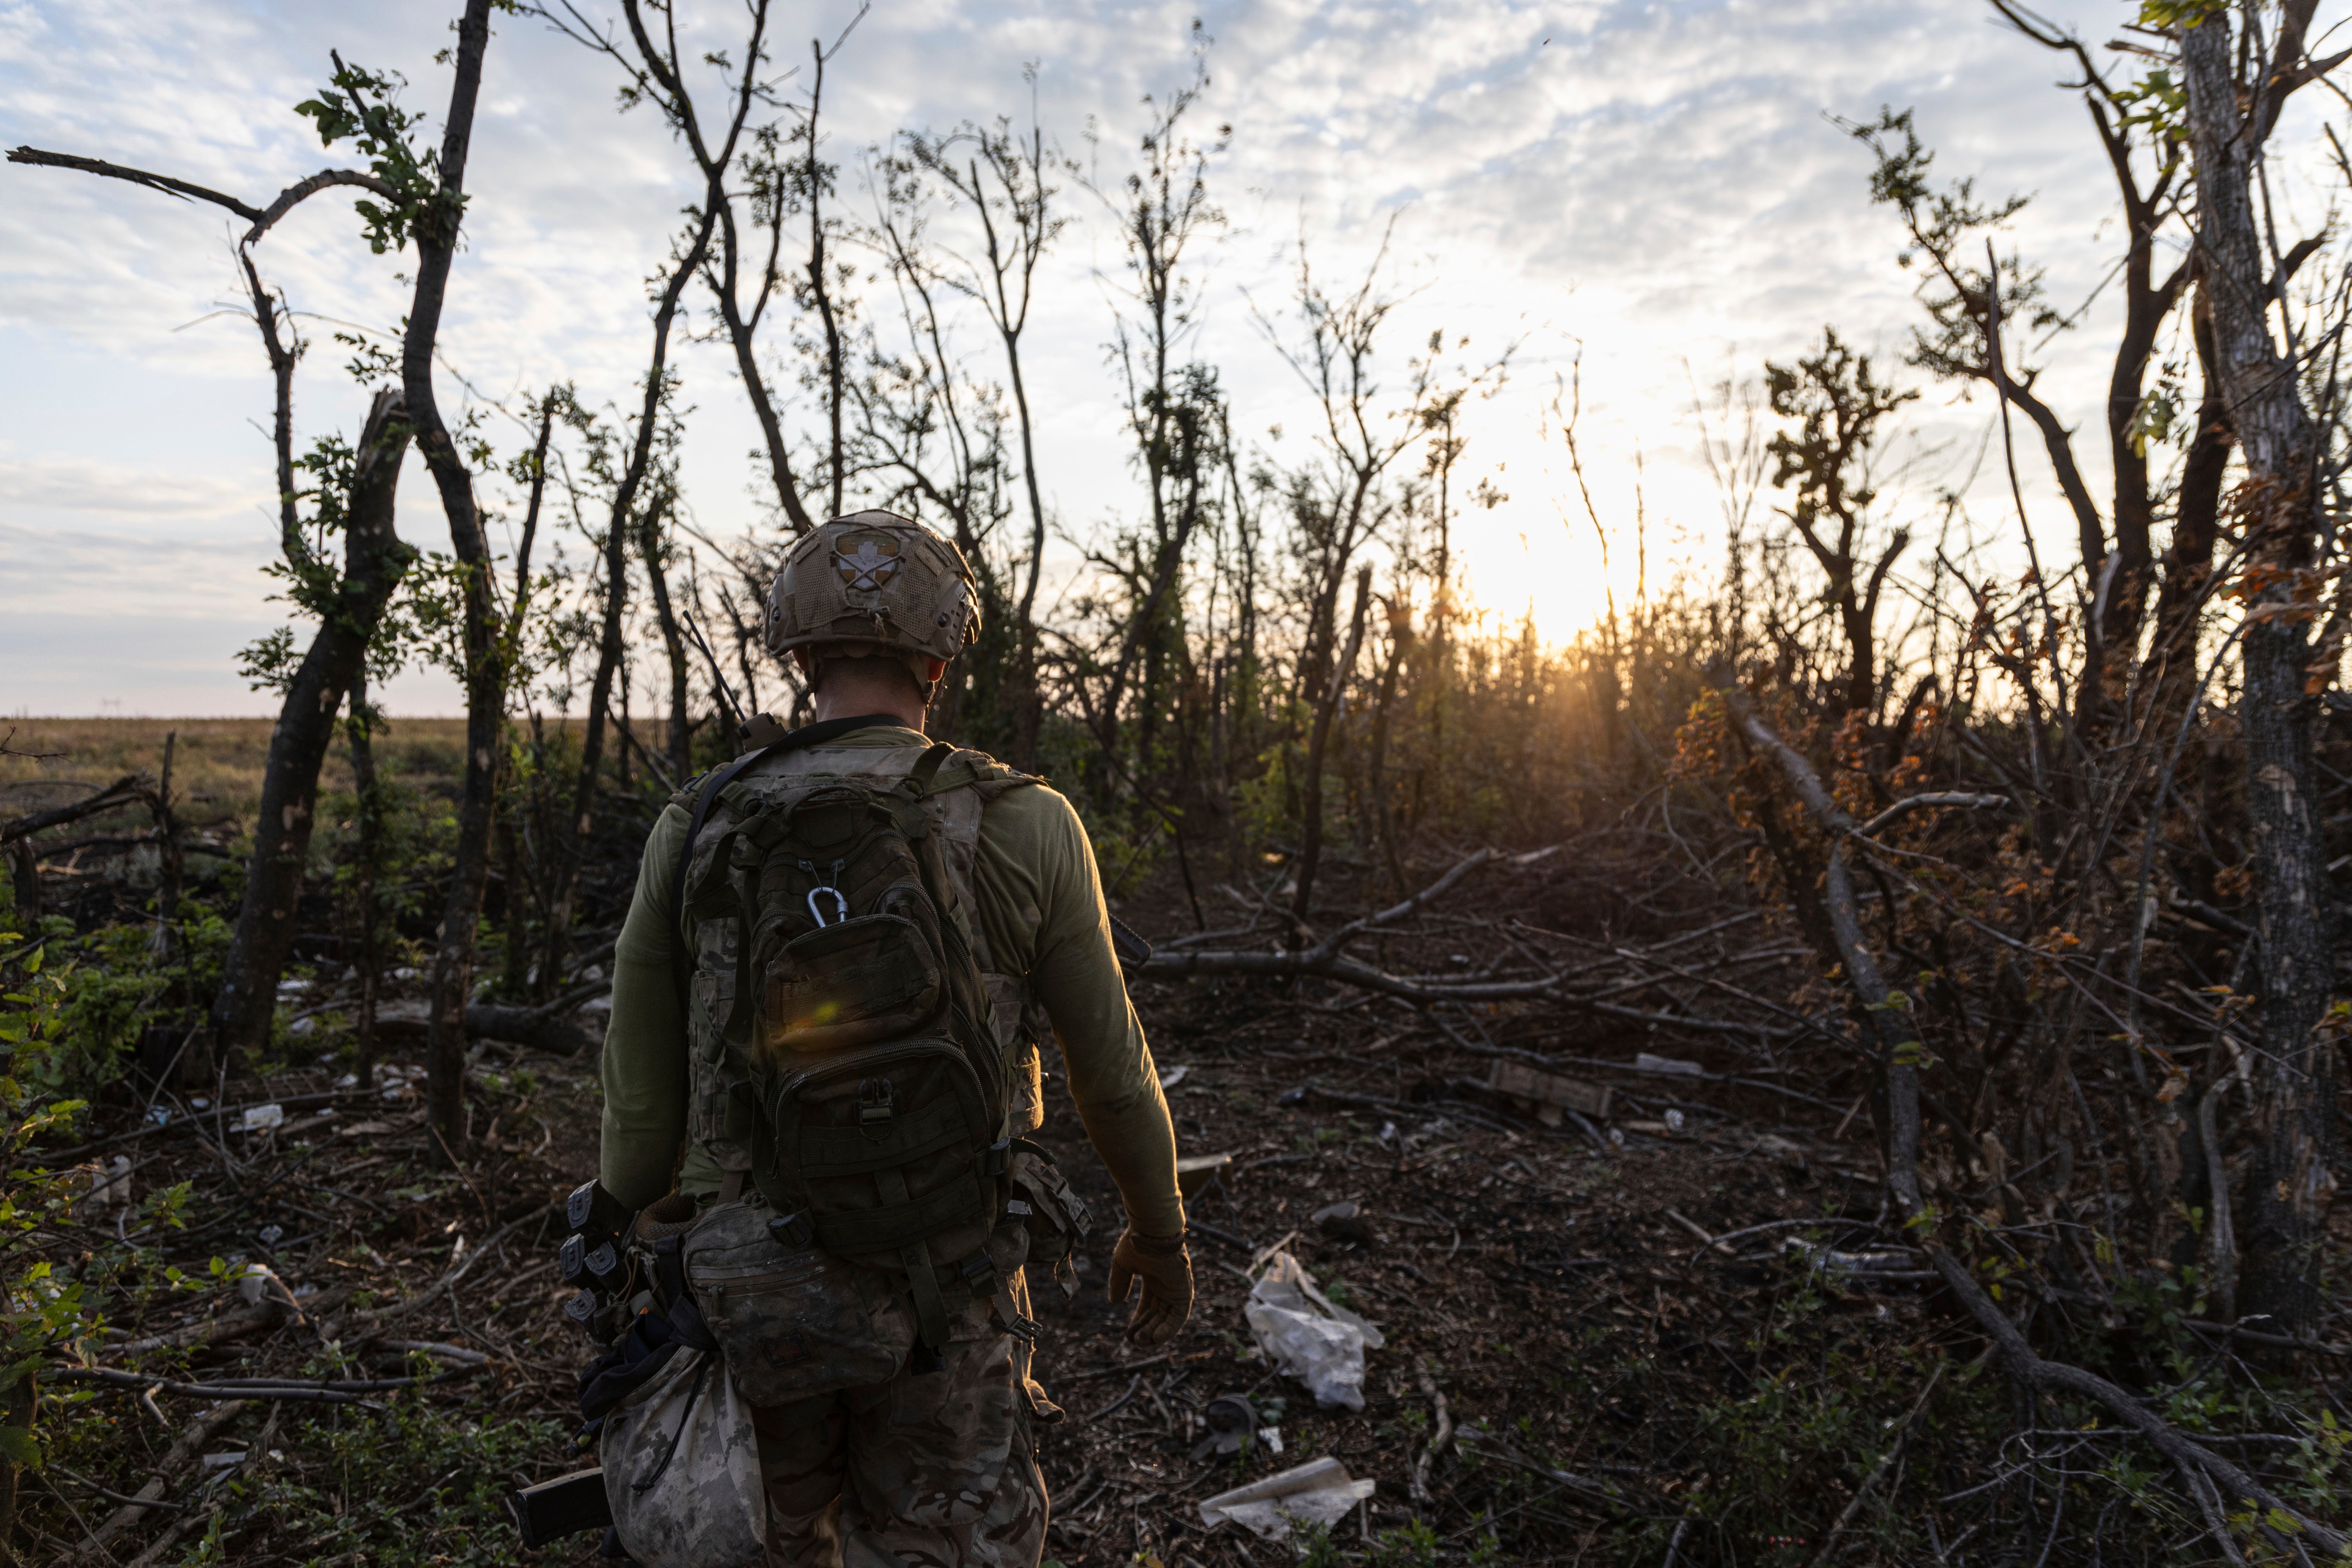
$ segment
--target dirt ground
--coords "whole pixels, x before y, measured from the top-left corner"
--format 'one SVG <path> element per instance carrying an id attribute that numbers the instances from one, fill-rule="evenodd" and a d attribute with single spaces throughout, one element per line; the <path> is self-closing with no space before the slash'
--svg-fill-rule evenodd
<path id="1" fill-rule="evenodd" d="M 1675 1025 L 1676 980 L 1628 984 L 1613 1014 L 1533 1004 L 1423 1010 L 1328 984 L 1143 977 L 1132 983 L 1185 1156 L 1228 1157 L 1189 1203 L 1198 1303 L 1171 1347 L 1136 1352 L 1103 1288 L 1120 1205 L 1049 1060 L 1047 1143 L 1095 1211 L 1074 1299 L 1036 1281 L 1037 1378 L 1067 1415 L 1038 1436 L 1054 1513 L 1046 1555 L 1066 1566 L 1286 1562 L 1292 1549 L 1201 1521 L 1197 1504 L 1224 1489 L 1328 1455 L 1377 1489 L 1330 1546 L 1372 1563 L 1655 1561 L 1744 1439 L 1709 1414 L 1767 1395 L 1786 1367 L 1862 1375 L 1947 1333 L 1899 1270 L 1847 1289 L 1785 1249 L 1866 1241 L 1881 1211 L 1869 1115 L 1775 1082 L 1769 1049 Z M 145 1245 L 154 1263 L 200 1273 L 215 1257 L 268 1264 L 303 1312 L 262 1323 L 230 1292 L 144 1294 L 92 1351 L 96 1365 L 157 1364 L 130 1342 L 163 1337 L 185 1389 L 156 1395 L 182 1421 L 202 1384 L 255 1376 L 427 1377 L 426 1405 L 454 1418 L 535 1421 L 538 1436 L 463 1498 L 387 1453 L 371 1458 L 466 1554 L 417 1561 L 505 1561 L 517 1551 L 498 1508 L 504 1490 L 590 1463 L 565 1441 L 584 1343 L 561 1315 L 551 1202 L 595 1172 L 595 1064 L 488 1043 L 475 1048 L 472 1156 L 450 1172 L 423 1123 L 414 1030 L 389 1034 L 383 1086 L 365 1096 L 337 1082 L 351 989 L 329 963 L 287 1001 L 299 1067 L 218 1085 L 208 1101 L 166 1093 L 161 1129 L 128 1082 L 110 1089 L 76 1160 L 130 1158 L 133 1200 L 192 1182 L 185 1230 L 129 1233 L 101 1207 L 68 1226 L 96 1257 Z M 1381 963 L 1398 973 L 1485 965 L 1503 910 L 1517 935 L 1597 954 L 1637 931 L 1685 973 L 1790 996 L 1810 976 L 1802 946 L 1765 919 L 1627 885 L 1611 866 L 1551 864 L 1487 876 L 1378 939 Z M 1362 1410 L 1326 1409 L 1259 1355 L 1242 1312 L 1254 1268 L 1280 1247 L 1386 1336 L 1368 1358 Z M 248 1518 L 231 1558 L 306 1563 L 338 1546 L 370 1558 L 337 1490 L 333 1526 L 300 1507 Z M 181 726 L 185 788 L 226 795 L 257 764 L 266 725 Z M 1611 1097 L 1607 1111 L 1552 1123 L 1486 1085 L 1496 1064 L 1533 1059 Z M 1206 1404 L 1244 1394 L 1272 1437 L 1233 1458 L 1193 1458 Z M 1119 912 L 1163 943 L 1196 923 L 1167 868 Z M 82 1460 L 130 1486 L 170 1435 L 126 1414 L 137 1451 Z M 328 1462 L 291 1449 L 270 1461 L 289 1497 L 328 1489 Z M 251 1133 L 220 1126 L 217 1105 L 283 1104 L 284 1124 Z M 158 763 L 117 734 L 119 756 L 79 762 L 82 773 Z M 416 1011 L 424 980 L 412 970 L 390 983 L 386 1008 Z M 594 1562 L 593 1536 L 539 1554 L 551 1562 Z M 1861 1479 L 1840 1471 L 1810 1481 L 1833 1505 Z M 20 748 L 68 738 L 21 725 Z M 1774 1547 L 1803 1562 L 1812 1551 L 1792 1535 Z"/>
<path id="2" fill-rule="evenodd" d="M 1656 1407 L 1662 1377 L 1700 1394 L 1752 1372 L 1754 1294 L 1779 1289 L 1778 1232 L 1711 1251 L 1699 1239 L 1778 1220 L 1876 1207 L 1864 1134 L 1831 1139 L 1839 1116 L 1800 1100 L 1702 1079 L 1581 1067 L 1579 1077 L 1616 1086 L 1609 1119 L 1549 1129 L 1480 1087 L 1488 1065 L 1418 1015 L 1254 985 L 1139 981 L 1135 989 L 1179 1131 L 1180 1152 L 1232 1157 L 1191 1203 L 1198 1305 L 1172 1347 L 1139 1353 L 1119 1338 L 1127 1310 L 1104 1300 L 1104 1273 L 1119 1205 L 1055 1075 L 1044 1137 L 1090 1203 L 1100 1228 L 1082 1249 L 1076 1297 L 1040 1288 L 1038 1378 L 1068 1415 L 1039 1441 L 1055 1513 L 1048 1554 L 1066 1564 L 1278 1562 L 1287 1550 L 1200 1523 L 1199 1500 L 1254 1477 L 1329 1454 L 1378 1490 L 1335 1535 L 1352 1550 L 1415 1519 L 1454 1547 L 1496 1533 L 1510 1561 L 1612 1561 L 1610 1542 L 1677 1510 L 1654 1478 L 1673 1472 L 1675 1424 Z M 355 1101 L 319 1071 L 223 1087 L 226 1103 L 284 1102 L 288 1124 L 263 1135 L 130 1138 L 138 1194 L 184 1175 L 212 1185 L 211 1217 L 165 1246 L 184 1268 L 226 1250 L 269 1263 L 314 1319 L 194 1352 L 186 1376 L 203 1381 L 295 1369 L 323 1342 L 397 1371 L 396 1342 L 478 1347 L 488 1364 L 433 1399 L 562 1423 L 583 1345 L 560 1316 L 549 1201 L 593 1172 L 597 1104 L 591 1064 L 490 1046 L 477 1051 L 477 1159 L 457 1174 L 430 1159 L 412 1068 L 394 1056 L 377 1096 Z M 1280 1245 L 1387 1335 L 1369 1358 L 1363 1411 L 1325 1410 L 1257 1356 L 1242 1313 L 1251 1265 Z M 1244 1394 L 1281 1440 L 1232 1458 L 1192 1459 L 1204 1404 L 1225 1394 Z M 221 1319 L 233 1300 L 121 1321 L 113 1342 Z M 544 1479 L 583 1462 L 558 1443 L 513 1479 Z M 1890 1318 L 1885 1290 L 1847 1310 L 1860 1332 Z M 1318 1225 L 1313 1215 L 1340 1200 L 1360 1205 L 1357 1226 Z M 211 1168 L 226 1160 L 247 1193 L 226 1203 Z M 1471 1043 L 1529 1018 L 1465 1019 Z M 1459 1438 L 1430 1454 L 1439 1397 Z M 593 1561 L 586 1540 L 551 1558 Z"/>
<path id="3" fill-rule="evenodd" d="M 1628 1069 L 1572 1068 L 1590 1083 L 1613 1083 L 1615 1118 L 1596 1147 L 1580 1128 L 1548 1129 L 1482 1089 L 1487 1065 L 1413 1016 L 1270 1000 L 1262 991 L 1143 984 L 1136 1001 L 1155 1039 L 1182 1153 L 1231 1153 L 1227 1174 L 1191 1202 L 1199 1301 L 1172 1352 L 1138 1354 L 1118 1340 L 1124 1311 L 1102 1300 L 1102 1248 L 1090 1253 L 1076 1300 L 1043 1299 L 1040 1378 L 1070 1413 L 1041 1448 L 1055 1505 L 1051 1552 L 1066 1564 L 1282 1560 L 1231 1527 L 1205 1533 L 1196 1503 L 1255 1476 L 1329 1454 L 1378 1489 L 1359 1518 L 1334 1530 L 1335 1542 L 1355 1551 L 1418 1518 L 1452 1551 L 1495 1532 L 1506 1561 L 1612 1562 L 1622 1532 L 1680 1511 L 1648 1479 L 1671 1467 L 1680 1423 L 1656 1405 L 1661 1376 L 1699 1397 L 1754 1373 L 1755 1295 L 1780 1286 L 1779 1231 L 1712 1248 L 1702 1239 L 1786 1219 L 1877 1210 L 1866 1143 L 1830 1138 L 1840 1117 L 1765 1094 Z M 1388 1343 L 1368 1355 L 1364 1410 L 1326 1409 L 1257 1357 L 1243 1314 L 1252 1262 L 1280 1245 L 1382 1330 Z M 1282 1435 L 1283 1454 L 1193 1462 L 1202 1405 L 1225 1393 L 1249 1395 Z M 1066 1101 L 1044 1131 L 1101 1215 L 1118 1211 Z M 1856 1328 L 1919 1316 L 1915 1301 L 1853 1301 Z M 1440 1396 L 1456 1430 L 1482 1435 L 1429 1456 Z M 1357 1224 L 1316 1224 L 1314 1215 L 1344 1201 L 1359 1207 Z M 1426 1458 L 1427 1499 L 1416 1498 L 1413 1478 Z M 1612 1477 L 1642 1477 L 1604 1500 Z"/>

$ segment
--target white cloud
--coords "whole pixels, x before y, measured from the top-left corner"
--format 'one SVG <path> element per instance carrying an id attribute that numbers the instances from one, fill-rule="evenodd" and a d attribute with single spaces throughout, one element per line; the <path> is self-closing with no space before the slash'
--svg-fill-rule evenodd
<path id="1" fill-rule="evenodd" d="M 2088 293 L 2107 253 L 2093 243 L 2114 202 L 2078 100 L 2051 86 L 2063 63 L 1996 26 L 1979 0 L 1259 0 L 1205 6 L 1213 79 L 1195 128 L 1234 127 L 1212 175 L 1232 228 L 1209 248 L 1199 351 L 1224 364 L 1240 429 L 1300 425 L 1297 386 L 1249 323 L 1241 295 L 1279 302 L 1302 223 L 1328 277 L 1359 274 L 1393 216 L 1402 287 L 1393 367 L 1437 323 L 1488 347 L 1526 337 L 1516 387 L 1483 411 L 1471 461 L 1508 463 L 1513 506 L 1489 521 L 1512 591 L 1557 552 L 1517 556 L 1515 539 L 1559 530 L 1534 406 L 1580 342 L 1585 363 L 1587 462 L 1611 514 L 1628 515 L 1638 448 L 1651 511 L 1703 529 L 1714 502 L 1690 452 L 1686 360 L 1709 380 L 1735 347 L 1747 372 L 1834 322 L 1861 345 L 1895 352 L 1915 313 L 1889 215 L 1865 204 L 1866 157 L 1822 117 L 1913 105 L 1945 172 L 2039 195 L 2017 230 L 2063 300 Z M 115 514 L 119 559 L 176 560 L 175 518 L 236 516 L 201 564 L 208 594 L 226 595 L 269 555 L 266 377 L 249 324 L 191 321 L 234 293 L 226 214 L 56 170 L 5 169 L 12 223 L 0 229 L 0 346 L 24 371 L 0 378 L 0 426 L 11 434 L 0 506 Z M 450 363 L 491 396 L 572 378 L 593 404 L 625 398 L 646 343 L 643 285 L 691 192 L 683 155 L 649 111 L 615 115 L 612 68 L 525 17 L 499 20 L 470 163 L 471 205 L 442 342 Z M 409 75 L 408 105 L 439 115 L 447 9 L 122 0 L 0 4 L 0 138 L 171 172 L 254 200 L 330 162 L 290 106 L 325 78 L 328 53 Z M 1147 95 L 1185 83 L 1192 6 L 1152 0 L 908 0 L 868 16 L 826 79 L 835 149 L 852 188 L 858 149 L 904 125 L 937 128 L 1026 109 L 1022 65 L 1037 60 L 1040 110 L 1068 149 L 1112 181 L 1128 167 Z M 1074 527 L 1131 506 L 1102 349 L 1119 253 L 1091 195 L 1065 195 L 1081 222 L 1056 257 L 1029 350 L 1046 490 Z M 262 263 L 299 310 L 389 330 L 404 308 L 404 258 L 369 256 L 343 195 L 322 196 L 268 239 Z M 707 529 L 747 526 L 753 430 L 725 353 L 685 349 L 688 497 Z M 333 370 L 344 354 L 319 321 L 297 406 L 302 435 L 355 426 L 364 398 Z M 56 613 L 97 613 L 99 544 L 0 535 L 13 574 L 59 555 Z M 93 687 L 68 649 L 6 700 L 56 710 L 89 704 Z M 2093 354 L 2058 364 L 2045 384 L 2070 417 L 2096 428 L 2103 374 Z M 781 67 L 848 21 L 849 0 L 793 11 L 776 44 Z M 731 46 L 738 7 L 682 0 L 689 52 Z M 219 705 L 252 707 L 227 669 L 238 610 L 204 657 Z M 1928 437 L 1958 439 L 1982 416 L 1931 395 L 1917 411 Z M 438 534 L 423 486 L 403 507 L 410 538 Z M 2095 40 L 2113 7 L 2066 7 Z"/>
<path id="2" fill-rule="evenodd" d="M 22 459 L 0 458 L 0 504 L 15 513 L 18 509 L 38 509 L 138 517 L 213 516 L 257 500 L 267 502 L 268 489 L 209 476 L 175 475 L 90 458 L 65 456 Z"/>

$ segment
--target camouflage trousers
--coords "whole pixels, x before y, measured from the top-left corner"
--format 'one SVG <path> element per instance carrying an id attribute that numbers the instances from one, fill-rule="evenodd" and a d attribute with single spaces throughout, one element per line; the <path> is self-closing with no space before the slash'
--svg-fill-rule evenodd
<path id="1" fill-rule="evenodd" d="M 1036 1568 L 1042 1555 L 1049 1507 L 1032 1448 L 1027 1346 L 993 1324 L 984 1300 L 956 1314 L 940 1370 L 924 1373 L 903 1372 L 887 1383 L 753 1409 L 767 1500 L 767 1568 Z M 1024 1283 L 1015 1275 L 1014 1296 L 1024 1316 L 1029 1306 Z"/>

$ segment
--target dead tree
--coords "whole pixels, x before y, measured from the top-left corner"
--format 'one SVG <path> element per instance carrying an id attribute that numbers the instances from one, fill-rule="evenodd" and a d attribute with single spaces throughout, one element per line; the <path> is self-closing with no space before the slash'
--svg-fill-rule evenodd
<path id="1" fill-rule="evenodd" d="M 748 26 L 739 69 L 727 64 L 725 56 L 703 57 L 727 73 L 729 101 L 725 121 L 708 125 L 684 75 L 690 54 L 679 50 L 674 5 L 656 5 L 651 25 L 644 0 L 621 0 L 628 40 L 590 20 L 572 0 L 530 8 L 564 37 L 610 59 L 624 72 L 623 110 L 650 101 L 688 151 L 704 184 L 700 212 L 717 222 L 718 253 L 705 256 L 701 272 L 711 292 L 761 435 L 779 505 L 796 533 L 814 526 L 802 498 L 776 400 L 758 355 L 758 333 L 770 305 L 788 289 L 782 266 L 782 225 L 790 211 L 780 175 L 754 182 L 753 220 L 769 230 L 765 258 L 747 258 L 735 182 L 748 141 L 772 153 L 784 133 L 773 124 L 751 125 L 754 110 L 776 106 L 774 84 L 761 73 L 771 63 L 765 38 L 772 0 L 747 0 Z M 746 301 L 746 269 L 756 272 Z"/>
<path id="2" fill-rule="evenodd" d="M 604 576 L 597 658 L 568 809 L 554 827 L 541 972 L 544 984 L 554 986 L 563 964 L 583 847 L 593 827 L 596 789 L 615 674 L 623 655 L 623 626 L 627 591 L 627 542 L 647 476 L 653 465 L 664 404 L 676 375 L 669 366 L 669 345 L 686 289 L 706 260 L 717 220 L 708 206 L 697 217 L 686 242 L 674 251 L 656 304 L 649 362 L 626 460 L 614 480 L 601 554 Z"/>
<path id="3" fill-rule="evenodd" d="M 211 1014 L 215 1048 L 230 1051 L 266 1042 L 277 1002 L 277 981 L 292 949 L 314 821 L 320 769 L 333 738 L 337 708 L 360 672 L 373 629 L 415 553 L 394 532 L 394 496 L 411 431 L 400 395 L 386 388 L 375 398 L 354 454 L 345 524 L 347 560 L 338 591 L 320 609 L 320 624 L 307 654 L 288 682 L 266 765 L 253 856 L 225 972 Z"/>
<path id="4" fill-rule="evenodd" d="M 2215 8 L 2177 32 L 2197 191 L 2197 241 L 2210 299 L 2215 364 L 2248 475 L 2242 500 L 2249 541 L 2242 647 L 2246 799 L 2254 825 L 2264 1053 L 2252 1122 L 2253 1154 L 2238 1228 L 2244 1250 L 2241 1310 L 2270 1314 L 2291 1337 L 2308 1336 L 2323 1306 L 2320 1252 L 2336 1156 L 2335 1042 L 2317 1030 L 2330 1001 L 2333 954 L 2330 897 L 2318 816 L 2315 747 L 2319 690 L 2332 680 L 2331 658 L 2315 667 L 2306 626 L 2318 615 L 2318 547 L 2329 531 L 2320 476 L 2326 443 L 2301 390 L 2304 349 L 2280 289 L 2285 258 L 2266 247 L 2255 207 L 2256 168 L 2287 94 L 2343 59 L 2309 60 L 2305 38 L 2316 0 L 2286 0 L 2267 61 L 2255 34 L 2241 37 L 2231 9 Z M 2281 343 L 2271 321 L 2278 305 L 2289 336 Z"/>
<path id="5" fill-rule="evenodd" d="M 1371 565 L 1364 564 L 1358 573 L 1349 636 L 1316 709 L 1309 733 L 1303 782 L 1302 843 L 1297 861 L 1291 914 L 1295 932 L 1303 938 L 1308 929 L 1308 916 L 1323 845 L 1323 779 L 1327 748 L 1334 722 L 1362 646 L 1370 596 Z"/>
<path id="6" fill-rule="evenodd" d="M 1212 498 L 1218 454 L 1212 443 L 1224 427 L 1216 367 L 1185 358 L 1196 331 L 1197 281 L 1187 253 L 1225 219 L 1210 197 L 1206 175 L 1208 153 L 1183 133 L 1183 118 L 1208 83 L 1203 72 L 1156 112 L 1140 142 L 1142 167 L 1128 176 L 1117 194 L 1098 193 L 1118 216 L 1131 283 L 1127 291 L 1134 314 L 1120 314 L 1111 349 L 1120 374 L 1126 425 L 1146 487 L 1148 531 L 1095 563 L 1122 582 L 1124 597 L 1099 692 L 1087 691 L 1087 710 L 1103 758 L 1094 779 L 1098 793 L 1108 791 L 1108 772 L 1144 770 L 1163 703 L 1157 678 L 1170 650 L 1183 645 L 1183 569 L 1188 549 Z M 1131 705 L 1136 715 L 1131 733 L 1126 719 Z"/>
<path id="7" fill-rule="evenodd" d="M 1029 514 L 1030 538 L 1015 613 L 1014 668 L 1005 686 L 1013 721 L 1011 752 L 1015 766 L 1034 768 L 1041 712 L 1035 607 L 1047 527 L 1034 444 L 1034 426 L 1020 347 L 1034 295 L 1035 269 L 1066 223 L 1053 205 L 1058 190 L 1048 182 L 1043 132 L 1033 117 L 1026 138 L 1014 135 L 1003 119 L 991 130 L 971 125 L 943 141 L 909 137 L 910 158 L 961 195 L 981 224 L 982 243 L 978 262 L 958 256 L 962 268 L 947 281 L 979 302 L 999 337 L 1017 420 L 1024 490 Z"/>
<path id="8" fill-rule="evenodd" d="M 673 599 L 668 576 L 670 552 L 663 528 L 672 498 L 666 488 L 643 512 L 637 526 L 636 544 L 646 570 L 663 645 L 668 679 L 669 702 L 666 752 L 669 776 L 674 784 L 683 784 L 692 773 L 689 671 L 687 644 L 680 616 Z"/>

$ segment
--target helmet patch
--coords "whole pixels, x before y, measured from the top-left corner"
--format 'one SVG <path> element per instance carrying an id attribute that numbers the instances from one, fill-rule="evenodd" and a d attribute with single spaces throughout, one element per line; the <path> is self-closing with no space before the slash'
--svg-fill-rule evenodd
<path id="1" fill-rule="evenodd" d="M 899 565 L 900 545 L 896 542 L 869 535 L 857 541 L 855 551 L 836 548 L 833 553 L 834 565 L 845 588 L 869 591 L 882 588 L 895 577 Z"/>

